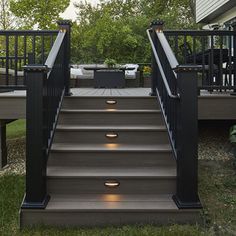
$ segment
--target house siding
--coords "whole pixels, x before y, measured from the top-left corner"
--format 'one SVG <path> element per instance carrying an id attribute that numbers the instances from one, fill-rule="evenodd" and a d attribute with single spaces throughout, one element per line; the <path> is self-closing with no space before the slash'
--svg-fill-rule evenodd
<path id="1" fill-rule="evenodd" d="M 199 22 L 206 21 L 209 17 L 210 16 L 214 14 L 222 8 L 223 9 L 222 7 L 230 3 L 233 3 L 233 1 L 236 5 L 236 1 L 234 0 L 196 0 L 196 20 L 197 24 Z"/>

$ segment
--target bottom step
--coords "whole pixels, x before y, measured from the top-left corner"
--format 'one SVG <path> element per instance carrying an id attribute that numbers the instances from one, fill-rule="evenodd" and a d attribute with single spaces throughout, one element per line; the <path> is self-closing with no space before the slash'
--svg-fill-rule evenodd
<path id="1" fill-rule="evenodd" d="M 87 227 L 100 226 L 117 226 L 131 224 L 159 224 L 186 223 L 194 223 L 199 221 L 199 210 L 179 210 L 173 201 L 171 195 L 142 195 L 105 194 L 82 194 L 78 195 L 52 195 L 46 210 L 29 210 L 21 209 L 20 216 L 21 227 L 37 225 L 60 226 L 75 226 L 79 227 L 83 226 Z"/>

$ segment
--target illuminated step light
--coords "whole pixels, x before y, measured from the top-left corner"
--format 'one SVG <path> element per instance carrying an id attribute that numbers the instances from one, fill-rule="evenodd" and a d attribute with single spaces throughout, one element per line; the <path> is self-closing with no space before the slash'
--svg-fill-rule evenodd
<path id="1" fill-rule="evenodd" d="M 107 99 L 106 104 L 110 105 L 114 105 L 118 103 L 117 102 L 116 100 L 108 100 Z"/>
<path id="2" fill-rule="evenodd" d="M 111 188 L 115 188 L 119 186 L 120 184 L 118 181 L 114 180 L 108 180 L 110 181 L 106 181 L 104 184 L 106 187 Z"/>
<path id="3" fill-rule="evenodd" d="M 105 136 L 108 138 L 117 138 L 118 136 L 118 134 L 113 132 L 109 132 L 111 133 L 107 133 Z"/>

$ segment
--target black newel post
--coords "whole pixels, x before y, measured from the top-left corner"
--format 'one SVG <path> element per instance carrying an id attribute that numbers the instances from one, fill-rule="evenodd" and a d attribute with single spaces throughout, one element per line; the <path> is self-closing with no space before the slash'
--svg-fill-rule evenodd
<path id="1" fill-rule="evenodd" d="M 232 24 L 233 30 L 235 34 L 233 37 L 233 70 L 234 82 L 235 85 L 236 81 L 236 22 L 235 22 Z M 234 91 L 236 91 L 235 89 Z"/>
<path id="2" fill-rule="evenodd" d="M 5 122 L 0 120 L 0 170 L 7 165 L 7 154 L 6 137 L 6 124 Z"/>
<path id="3" fill-rule="evenodd" d="M 177 144 L 177 189 L 176 193 L 173 198 L 178 207 L 182 209 L 195 208 L 201 208 L 201 204 L 198 195 L 198 98 L 197 75 L 197 71 L 201 68 L 197 66 L 182 65 L 177 67 L 176 71 L 178 76 L 177 77 L 177 84 L 179 89 L 180 99 L 178 107 L 178 113 L 177 140 L 181 140 Z"/>
<path id="4" fill-rule="evenodd" d="M 70 69 L 71 51 L 71 30 L 72 22 L 69 20 L 62 20 L 57 22 L 59 26 L 59 29 L 63 31 L 66 31 L 65 41 L 64 48 L 64 70 L 65 88 L 65 96 L 69 96 L 71 95 L 70 90 Z"/>
<path id="5" fill-rule="evenodd" d="M 47 66 L 39 65 L 29 65 L 25 67 L 27 89 L 26 112 L 26 118 L 27 122 L 26 127 L 26 195 L 22 207 L 23 208 L 44 209 L 49 201 L 49 197 L 46 190 L 46 167 L 47 157 L 45 148 L 46 148 L 43 142 L 43 92 L 44 94 L 43 85 L 45 83 L 47 72 Z"/>
<path id="6" fill-rule="evenodd" d="M 158 68 L 155 57 L 153 51 L 152 54 L 152 61 L 151 59 L 152 67 L 151 84 L 151 91 L 150 96 L 155 96 L 157 95 L 156 90 L 157 86 L 158 74 Z M 156 20 L 151 23 L 152 33 L 152 39 L 155 46 L 156 48 L 157 46 L 157 36 L 156 32 L 159 31 L 163 31 L 163 27 L 164 23 L 163 21 Z"/>

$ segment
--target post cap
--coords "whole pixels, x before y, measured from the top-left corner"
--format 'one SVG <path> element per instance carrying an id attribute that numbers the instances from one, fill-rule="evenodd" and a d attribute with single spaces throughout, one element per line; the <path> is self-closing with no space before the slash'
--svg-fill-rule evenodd
<path id="1" fill-rule="evenodd" d="M 58 20 L 57 23 L 59 26 L 66 25 L 72 26 L 72 21 L 70 20 L 65 20 L 67 19 L 63 20 Z"/>
<path id="2" fill-rule="evenodd" d="M 162 20 L 153 20 L 151 23 L 152 28 L 154 26 L 163 26 L 164 25 L 164 21 Z"/>
<path id="3" fill-rule="evenodd" d="M 175 72 L 198 72 L 202 70 L 202 65 L 188 64 L 184 65 L 179 65 L 175 68 L 174 69 Z"/>
<path id="4" fill-rule="evenodd" d="M 47 65 L 33 64 L 28 64 L 30 65 L 23 66 L 24 71 L 27 72 L 43 72 L 47 73 L 49 70 L 49 69 Z"/>

